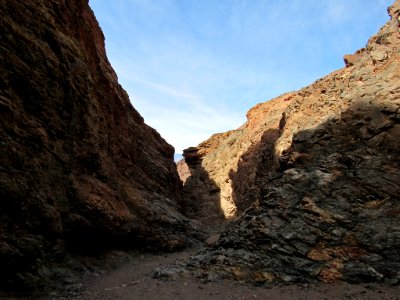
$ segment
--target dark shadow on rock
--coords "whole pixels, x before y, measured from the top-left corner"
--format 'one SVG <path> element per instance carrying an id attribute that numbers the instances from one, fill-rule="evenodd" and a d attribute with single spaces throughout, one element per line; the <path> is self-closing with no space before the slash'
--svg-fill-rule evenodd
<path id="1" fill-rule="evenodd" d="M 259 196 L 256 183 L 260 177 L 262 177 L 265 170 L 264 166 L 271 166 L 271 170 L 276 165 L 275 150 L 275 142 L 279 139 L 281 132 L 279 129 L 268 129 L 262 136 L 260 142 L 252 147 L 241 156 L 238 165 L 236 173 L 232 169 L 229 174 L 229 177 L 232 183 L 232 198 L 236 206 L 238 215 L 241 213 L 257 200 Z"/>
<path id="2" fill-rule="evenodd" d="M 143 119 L 130 102 L 128 96 L 118 83 L 117 77 L 105 54 L 104 37 L 87 1 L 54 1 L 49 5 L 42 5 L 40 1 L 2 1 L 0 8 L 0 234 L 0 291 L 7 289 L 21 291 L 25 288 L 49 287 L 49 279 L 58 285 L 64 286 L 54 265 L 61 264 L 71 251 L 95 254 L 100 250 L 123 247 L 172 251 L 191 244 L 191 233 L 197 234 L 189 220 L 181 214 L 181 186 L 173 159 L 174 150 L 156 131 L 145 124 Z"/>
<path id="3" fill-rule="evenodd" d="M 212 227 L 223 222 L 225 218 L 220 203 L 220 189 L 215 182 L 215 181 L 210 178 L 207 171 L 201 166 L 202 157 L 198 152 L 198 148 L 192 147 L 185 150 L 183 155 L 186 163 L 189 167 L 190 175 L 186 180 L 183 187 L 183 196 L 185 200 L 185 214 L 190 218 L 198 220 L 207 226 L 211 226 Z"/>
<path id="4" fill-rule="evenodd" d="M 246 153 L 239 164 L 237 174 L 230 174 L 234 184 L 235 201 L 242 210 L 247 209 L 224 234 L 215 248 L 215 253 L 207 256 L 226 254 L 223 249 L 234 249 L 252 252 L 247 256 L 243 254 L 237 256 L 227 251 L 232 257 L 226 259 L 221 270 L 231 266 L 242 270 L 250 281 L 262 270 L 266 280 L 302 281 L 309 282 L 317 279 L 326 282 L 341 280 L 353 282 L 384 282 L 394 284 L 400 283 L 400 135 L 400 120 L 397 103 L 392 105 L 387 103 L 376 106 L 361 102 L 353 105 L 339 116 L 324 123 L 315 128 L 298 132 L 294 135 L 291 146 L 278 157 L 274 156 L 274 145 L 280 133 L 275 130 L 266 131 L 260 143 Z M 254 178 L 242 184 L 248 174 L 255 174 Z"/>
<path id="5" fill-rule="evenodd" d="M 236 173 L 232 169 L 229 174 L 232 184 L 232 199 L 236 206 L 238 215 L 246 209 L 253 203 L 258 200 L 259 192 L 257 188 L 259 179 L 264 177 L 266 172 L 277 169 L 279 160 L 276 156 L 275 145 L 276 141 L 280 138 L 283 129 L 286 123 L 286 117 L 284 112 L 279 124 L 279 128 L 269 129 L 264 132 L 259 142 L 242 155 L 239 161 Z"/>

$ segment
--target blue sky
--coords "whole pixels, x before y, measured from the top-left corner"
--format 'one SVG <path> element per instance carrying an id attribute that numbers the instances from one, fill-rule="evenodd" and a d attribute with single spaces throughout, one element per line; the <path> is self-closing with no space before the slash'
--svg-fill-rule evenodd
<path id="1" fill-rule="evenodd" d="M 388 19 L 386 9 L 394 0 L 195 0 L 89 0 L 105 36 L 107 55 L 132 103 L 148 124 L 157 130 L 180 153 L 189 146 L 195 146 L 215 133 L 237 128 L 246 121 L 245 114 L 255 104 L 266 101 L 283 93 L 296 90 L 343 66 L 343 56 L 365 46 L 367 41 Z"/>

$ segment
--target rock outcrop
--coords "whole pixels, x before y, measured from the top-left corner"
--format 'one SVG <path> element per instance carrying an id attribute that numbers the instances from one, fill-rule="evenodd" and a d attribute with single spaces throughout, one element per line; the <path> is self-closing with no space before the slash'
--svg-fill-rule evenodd
<path id="1" fill-rule="evenodd" d="M 191 175 L 189 168 L 184 159 L 181 159 L 176 163 L 178 175 L 184 185 L 185 181 L 186 183 L 187 177 L 188 179 Z"/>
<path id="2" fill-rule="evenodd" d="M 356 282 L 374 281 L 400 284 L 400 92 L 400 0 L 388 9 L 392 19 L 356 54 L 345 57 L 346 67 L 330 74 L 307 87 L 258 105 L 249 111 L 247 122 L 237 130 L 215 135 L 197 147 L 186 150 L 184 156 L 192 174 L 186 181 L 183 192 L 188 196 L 188 210 L 206 216 L 211 204 L 215 205 L 214 216 L 237 217 L 212 247 L 194 256 L 186 267 L 205 279 L 228 278 L 259 283 L 274 281 L 307 282 L 318 280 L 329 282 L 340 280 Z"/>
<path id="3" fill-rule="evenodd" d="M 185 160 L 192 175 L 187 178 L 184 187 L 184 194 L 188 203 L 189 213 L 193 211 L 197 214 L 204 215 L 211 217 L 216 215 L 222 218 L 233 218 L 238 211 L 242 211 L 248 205 L 253 192 L 250 183 L 255 181 L 257 170 L 257 166 L 261 161 L 263 153 L 276 139 L 282 123 L 283 113 L 291 102 L 293 94 L 286 94 L 271 101 L 257 105 L 247 113 L 248 122 L 236 130 L 214 135 L 208 140 L 195 147 L 184 150 Z M 214 210 L 210 210 L 210 206 L 214 206 Z M 256 144 L 257 149 L 253 148 Z"/>
<path id="4" fill-rule="evenodd" d="M 12 1 L 0 0 L 0 217 L 0 288 L 10 288 L 45 285 L 44 277 L 62 281 L 50 266 L 62 260 L 66 252 L 84 252 L 89 253 L 112 247 L 130 247 L 157 250 L 174 250 L 188 245 L 192 229 L 189 221 L 180 213 L 182 208 L 181 185 L 173 159 L 174 149 L 154 130 L 146 125 L 143 119 L 130 103 L 128 96 L 118 83 L 117 77 L 106 57 L 103 34 L 86 0 L 50 0 Z"/>

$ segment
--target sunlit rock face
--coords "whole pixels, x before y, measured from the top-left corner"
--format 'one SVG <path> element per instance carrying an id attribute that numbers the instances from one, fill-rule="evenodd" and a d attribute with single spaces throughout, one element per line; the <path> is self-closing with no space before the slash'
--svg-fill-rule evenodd
<path id="1" fill-rule="evenodd" d="M 314 281 L 333 282 L 339 280 L 358 282 L 370 281 L 400 283 L 400 46 L 400 2 L 396 1 L 389 11 L 391 19 L 375 36 L 371 37 L 365 48 L 345 57 L 346 66 L 300 90 L 258 105 L 249 111 L 247 122 L 237 130 L 215 135 L 195 148 L 189 148 L 184 154 L 191 173 L 184 186 L 191 210 L 203 216 L 213 203 L 215 216 L 226 217 L 237 216 L 212 249 L 192 258 L 187 268 L 205 278 L 228 278 L 259 283 L 273 281 Z M 200 271 L 196 268 L 203 265 L 208 266 Z"/>
<path id="2" fill-rule="evenodd" d="M 184 151 L 184 157 L 192 175 L 186 179 L 184 187 L 184 195 L 187 200 L 189 213 L 193 212 L 208 219 L 218 218 L 232 218 L 252 202 L 250 198 L 253 194 L 253 183 L 257 175 L 257 164 L 261 162 L 262 154 L 261 148 L 273 145 L 272 141 L 277 138 L 277 133 L 282 125 L 282 115 L 292 100 L 292 94 L 286 94 L 269 102 L 258 104 L 247 113 L 248 122 L 236 130 L 214 135 L 196 147 L 189 148 Z M 257 146 L 257 150 L 252 148 Z"/>
<path id="3" fill-rule="evenodd" d="M 0 287 L 10 287 L 45 284 L 44 277 L 57 277 L 49 266 L 62 260 L 68 251 L 91 253 L 102 249 L 122 246 L 158 250 L 174 250 L 189 244 L 192 230 L 188 220 L 180 214 L 182 206 L 181 185 L 173 159 L 174 149 L 153 129 L 147 126 L 140 115 L 132 106 L 105 54 L 104 38 L 87 0 L 51 1 L 32 0 L 28 1 L 1 1 L 0 10 L 0 190 Z"/>

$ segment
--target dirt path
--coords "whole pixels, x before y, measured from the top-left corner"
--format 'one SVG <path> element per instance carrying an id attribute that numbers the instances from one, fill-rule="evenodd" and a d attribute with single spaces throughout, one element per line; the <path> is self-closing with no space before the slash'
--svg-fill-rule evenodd
<path id="1" fill-rule="evenodd" d="M 128 260 L 123 265 L 112 271 L 85 279 L 85 291 L 75 295 L 62 296 L 52 295 L 45 299 L 155 299 L 244 299 L 383 299 L 400 299 L 400 287 L 383 286 L 375 284 L 352 285 L 346 284 L 327 285 L 321 284 L 310 285 L 304 284 L 280 286 L 275 285 L 258 287 L 241 284 L 237 282 L 227 281 L 204 283 L 195 278 L 177 278 L 167 281 L 159 280 L 151 277 L 155 270 L 169 265 L 182 258 L 191 255 L 191 251 L 163 255 L 139 254 L 130 255 Z"/>

